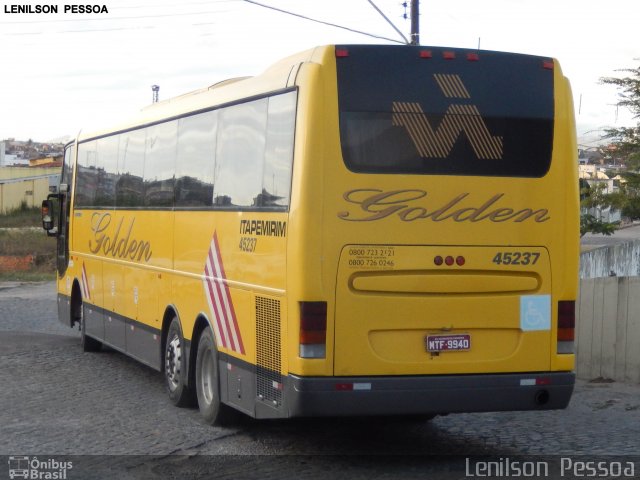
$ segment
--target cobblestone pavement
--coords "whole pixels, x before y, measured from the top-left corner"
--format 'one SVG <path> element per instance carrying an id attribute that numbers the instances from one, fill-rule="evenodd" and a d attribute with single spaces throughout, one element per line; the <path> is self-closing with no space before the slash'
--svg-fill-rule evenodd
<path id="1" fill-rule="evenodd" d="M 54 284 L 0 284 L 0 455 L 140 455 L 146 457 L 120 457 L 116 463 L 126 466 L 118 478 L 298 478 L 316 478 L 318 472 L 340 478 L 424 478 L 429 469 L 448 472 L 452 461 L 462 468 L 459 457 L 426 457 L 433 455 L 490 455 L 495 457 L 530 455 L 640 455 L 640 385 L 579 382 L 569 408 L 565 411 L 462 414 L 439 417 L 430 422 L 392 419 L 307 419 L 280 421 L 242 420 L 231 429 L 204 425 L 196 409 L 178 409 L 169 404 L 160 374 L 116 352 L 82 353 L 77 330 L 65 328 L 56 318 Z M 113 469 L 114 457 L 92 457 L 91 464 Z M 94 478 L 117 478 L 95 474 Z M 6 472 L 0 464 L 0 479 Z M 191 468 L 189 477 L 180 473 Z M 427 464 L 416 460 L 432 458 Z M 407 458 L 394 455 L 415 455 Z"/>
<path id="2" fill-rule="evenodd" d="M 640 225 L 635 224 L 618 230 L 617 230 L 610 236 L 599 234 L 586 233 L 581 239 L 581 245 L 587 249 L 595 247 L 608 246 L 629 242 L 640 239 Z"/>

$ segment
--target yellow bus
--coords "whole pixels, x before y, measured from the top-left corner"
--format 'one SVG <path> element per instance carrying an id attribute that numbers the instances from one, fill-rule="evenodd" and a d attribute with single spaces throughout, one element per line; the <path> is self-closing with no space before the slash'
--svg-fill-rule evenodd
<path id="1" fill-rule="evenodd" d="M 230 80 L 145 108 L 138 117 L 113 129 L 82 133 L 66 149 L 60 192 L 43 204 L 43 227 L 58 238 L 58 309 L 61 322 L 79 326 L 84 350 L 93 351 L 106 344 L 164 373 L 169 397 L 178 406 L 197 403 L 208 423 L 223 422 L 238 411 L 257 418 L 350 415 L 432 415 L 459 412 L 559 409 L 567 406 L 574 386 L 574 310 L 578 279 L 579 211 L 575 132 L 571 89 L 556 59 L 508 53 L 416 46 L 333 45 L 315 48 L 282 60 L 257 77 Z"/>

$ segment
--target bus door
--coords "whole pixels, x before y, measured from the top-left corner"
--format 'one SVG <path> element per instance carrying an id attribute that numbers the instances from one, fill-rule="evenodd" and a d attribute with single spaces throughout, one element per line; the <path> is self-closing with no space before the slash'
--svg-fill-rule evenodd
<path id="1" fill-rule="evenodd" d="M 60 278 L 65 275 L 69 261 L 69 226 L 70 204 L 72 183 L 73 163 L 72 164 L 76 145 L 72 144 L 66 147 L 65 151 L 59 190 L 59 206 L 60 210 L 58 218 L 58 234 L 57 238 L 56 259 L 57 271 Z"/>

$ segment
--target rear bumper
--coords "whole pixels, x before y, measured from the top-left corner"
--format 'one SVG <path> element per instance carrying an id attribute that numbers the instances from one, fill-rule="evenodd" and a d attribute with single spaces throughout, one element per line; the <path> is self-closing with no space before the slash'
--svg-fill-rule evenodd
<path id="1" fill-rule="evenodd" d="M 472 412 L 563 409 L 568 405 L 575 383 L 575 374 L 571 372 L 433 376 L 377 377 L 301 377 L 290 374 L 285 385 L 289 416 L 331 416 L 433 414 Z"/>

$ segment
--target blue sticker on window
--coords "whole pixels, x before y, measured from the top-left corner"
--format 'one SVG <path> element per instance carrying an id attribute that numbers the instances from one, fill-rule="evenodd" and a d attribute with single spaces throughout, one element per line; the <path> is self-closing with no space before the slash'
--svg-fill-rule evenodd
<path id="1" fill-rule="evenodd" d="M 550 330 L 551 326 L 551 295 L 530 295 L 530 296 L 520 296 L 520 328 L 524 331 Z"/>

